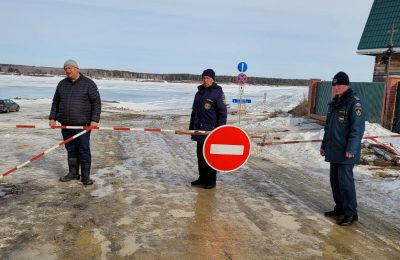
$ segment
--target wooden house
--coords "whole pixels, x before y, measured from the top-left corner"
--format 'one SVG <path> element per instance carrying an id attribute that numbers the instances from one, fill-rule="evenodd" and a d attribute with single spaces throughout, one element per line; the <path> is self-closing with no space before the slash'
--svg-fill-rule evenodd
<path id="1" fill-rule="evenodd" d="M 361 55 L 368 55 L 375 56 L 375 62 L 373 74 L 373 82 L 383 82 L 387 73 L 385 70 L 385 53 L 387 53 L 390 44 L 393 52 L 390 56 L 390 62 L 388 67 L 389 75 L 400 76 L 400 0 L 374 0 L 370 13 L 363 32 L 356 52 Z"/>

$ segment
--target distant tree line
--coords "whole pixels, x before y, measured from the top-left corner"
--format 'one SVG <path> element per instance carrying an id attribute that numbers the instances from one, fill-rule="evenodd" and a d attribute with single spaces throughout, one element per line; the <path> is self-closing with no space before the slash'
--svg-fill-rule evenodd
<path id="1" fill-rule="evenodd" d="M 201 82 L 201 75 L 183 73 L 173 74 L 166 74 L 144 73 L 126 71 L 95 69 L 81 69 L 81 72 L 85 75 L 92 78 L 121 78 L 129 80 L 167 81 L 168 82 Z M 10 73 L 23 75 L 42 76 L 50 76 L 57 75 L 64 76 L 65 74 L 63 68 L 29 66 L 25 65 L 0 64 L 0 73 Z M 305 79 L 289 79 L 277 78 L 255 77 L 248 77 L 248 84 L 261 85 L 278 85 L 301 86 L 307 86 L 309 81 Z M 234 76 L 217 76 L 216 82 L 221 83 L 236 83 L 237 78 Z"/>

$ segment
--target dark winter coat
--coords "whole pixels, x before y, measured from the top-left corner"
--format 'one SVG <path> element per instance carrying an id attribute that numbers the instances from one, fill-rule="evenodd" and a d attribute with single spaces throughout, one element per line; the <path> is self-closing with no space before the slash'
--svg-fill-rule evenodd
<path id="1" fill-rule="evenodd" d="M 325 131 L 321 147 L 325 152 L 325 160 L 328 162 L 343 164 L 354 164 L 359 162 L 361 151 L 361 140 L 363 136 L 365 128 L 365 114 L 364 105 L 362 101 L 350 87 L 340 98 L 337 96 L 330 102 L 326 122 Z M 345 156 L 346 152 L 350 152 L 355 156 L 349 160 Z"/>
<path id="2" fill-rule="evenodd" d="M 225 125 L 227 121 L 227 108 L 224 94 L 222 88 L 215 83 L 213 85 L 207 88 L 202 85 L 198 86 L 198 90 L 195 96 L 193 104 L 191 116 L 189 130 L 203 130 L 210 131 L 221 125 Z M 195 135 L 192 136 L 192 140 L 199 141 L 204 141 L 207 136 Z"/>
<path id="3" fill-rule="evenodd" d="M 56 89 L 54 96 L 49 118 L 51 120 L 56 120 L 63 125 L 69 125 L 73 126 L 84 125 L 90 125 L 91 121 L 99 122 L 101 110 L 101 101 L 98 89 L 95 83 L 90 79 L 80 74 L 80 77 L 74 82 L 67 78 L 60 81 Z"/>

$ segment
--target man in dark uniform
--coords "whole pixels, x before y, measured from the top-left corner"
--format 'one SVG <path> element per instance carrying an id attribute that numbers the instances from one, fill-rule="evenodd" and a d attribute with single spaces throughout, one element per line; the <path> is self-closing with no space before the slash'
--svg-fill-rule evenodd
<path id="1" fill-rule="evenodd" d="M 225 125 L 227 120 L 227 110 L 225 98 L 222 88 L 215 83 L 215 72 L 211 69 L 206 69 L 202 74 L 203 85 L 198 86 L 198 90 L 195 96 L 191 116 L 189 130 L 201 130 L 210 131 L 222 125 Z M 206 136 L 198 135 L 193 135 L 192 140 L 197 141 L 197 153 L 199 177 L 196 181 L 191 182 L 191 186 L 202 186 L 206 189 L 210 189 L 216 187 L 216 177 L 217 171 L 208 165 L 204 158 L 203 151 L 203 147 Z"/>
<path id="2" fill-rule="evenodd" d="M 49 126 L 56 126 L 56 120 L 63 125 L 70 126 L 98 126 L 101 110 L 101 101 L 98 89 L 95 83 L 90 79 L 82 75 L 79 71 L 78 64 L 73 60 L 67 60 L 64 64 L 64 69 L 66 73 L 66 78 L 60 81 L 56 89 L 49 117 Z M 68 155 L 68 159 L 69 171 L 67 175 L 60 178 L 60 181 L 65 182 L 73 180 L 81 180 L 84 185 L 90 185 L 94 183 L 90 178 L 91 161 L 90 140 L 90 132 L 89 132 L 73 140 L 65 145 Z M 62 129 L 63 140 L 65 140 L 84 130 L 66 129 Z M 81 166 L 81 177 L 79 174 L 79 166 Z"/>
<path id="3" fill-rule="evenodd" d="M 349 225 L 358 220 L 356 195 L 353 171 L 354 164 L 358 163 L 360 159 L 361 149 L 361 141 L 365 128 L 365 114 L 363 102 L 349 86 L 349 78 L 346 73 L 340 71 L 334 77 L 332 83 L 334 97 L 329 106 L 326 122 L 325 131 L 321 147 L 320 154 L 325 157 L 325 161 L 330 162 L 330 180 L 334 201 L 336 205 L 332 211 L 325 212 L 325 215 L 329 217 L 344 216 L 336 222 L 343 226 Z"/>

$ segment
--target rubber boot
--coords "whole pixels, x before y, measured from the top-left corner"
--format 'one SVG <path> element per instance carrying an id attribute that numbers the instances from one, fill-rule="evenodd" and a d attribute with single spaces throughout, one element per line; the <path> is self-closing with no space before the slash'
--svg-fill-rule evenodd
<path id="1" fill-rule="evenodd" d="M 198 176 L 200 177 L 196 180 L 191 182 L 191 185 L 194 186 L 204 186 L 206 182 L 205 181 L 205 177 L 201 175 Z"/>
<path id="2" fill-rule="evenodd" d="M 62 177 L 60 177 L 60 181 L 63 182 L 67 182 L 73 180 L 78 180 L 80 179 L 79 172 L 79 163 L 77 158 L 69 158 L 68 160 L 68 164 L 69 170 L 68 174 Z"/>
<path id="3" fill-rule="evenodd" d="M 92 185 L 93 183 L 94 182 L 90 179 L 91 161 L 80 161 L 81 165 L 81 180 L 84 186 L 85 185 Z"/>
<path id="4" fill-rule="evenodd" d="M 213 171 L 208 173 L 206 183 L 205 181 L 204 189 L 211 189 L 215 187 L 216 187 L 216 175 L 217 175 L 216 171 Z"/>

